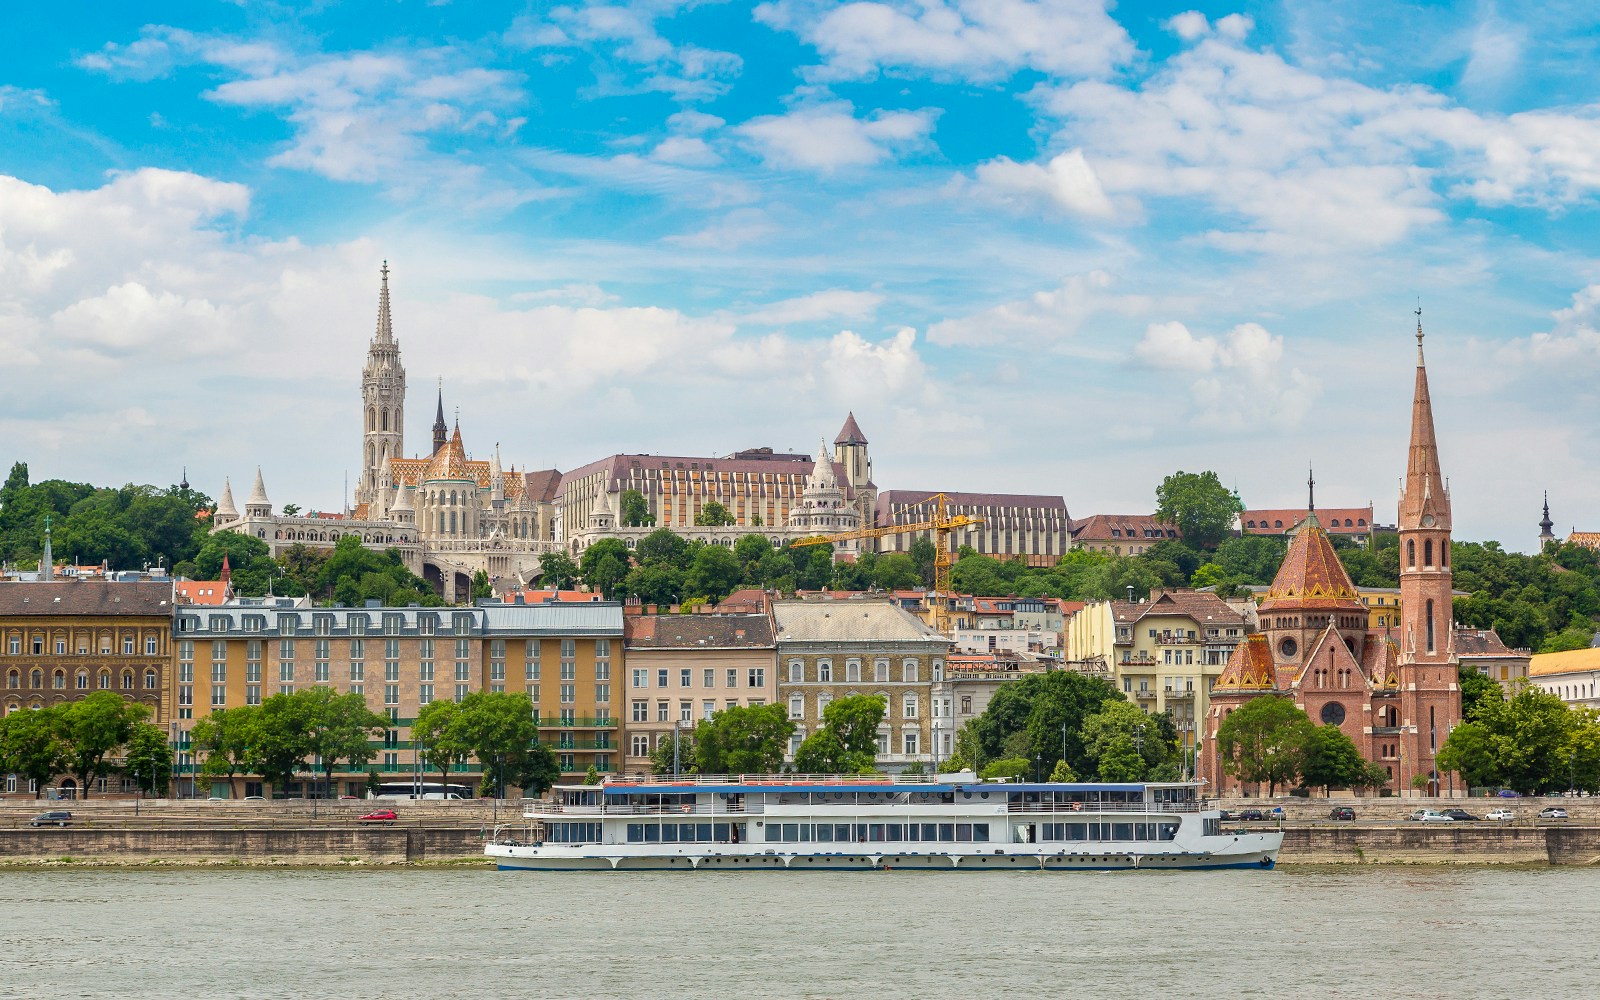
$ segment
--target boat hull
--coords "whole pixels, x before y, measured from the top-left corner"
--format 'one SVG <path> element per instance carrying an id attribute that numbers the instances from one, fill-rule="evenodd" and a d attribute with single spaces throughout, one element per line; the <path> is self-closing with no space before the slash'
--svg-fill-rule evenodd
<path id="1" fill-rule="evenodd" d="M 600 848 L 488 845 L 485 853 L 502 870 L 553 871 L 948 871 L 1066 871 L 1272 869 L 1281 843 L 1281 834 L 1265 834 L 1231 838 L 1223 850 L 1212 852 L 1124 849 L 1089 851 L 1050 850 L 1029 852 L 1003 849 L 965 852 L 886 851 L 881 853 L 790 852 L 757 849 L 704 852 L 638 852 Z"/>

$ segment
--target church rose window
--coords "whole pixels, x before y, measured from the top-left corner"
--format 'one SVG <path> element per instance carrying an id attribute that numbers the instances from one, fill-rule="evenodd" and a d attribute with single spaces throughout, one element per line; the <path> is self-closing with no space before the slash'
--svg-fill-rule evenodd
<path id="1" fill-rule="evenodd" d="M 1340 725 L 1345 718 L 1346 713 L 1342 704 L 1335 702 L 1331 702 L 1323 706 L 1321 713 L 1321 719 L 1324 724 Z"/>
<path id="2" fill-rule="evenodd" d="M 1295 656 L 1298 650 L 1298 645 L 1295 639 L 1291 637 L 1286 637 L 1281 642 L 1279 647 L 1281 655 L 1285 658 L 1291 658 Z"/>

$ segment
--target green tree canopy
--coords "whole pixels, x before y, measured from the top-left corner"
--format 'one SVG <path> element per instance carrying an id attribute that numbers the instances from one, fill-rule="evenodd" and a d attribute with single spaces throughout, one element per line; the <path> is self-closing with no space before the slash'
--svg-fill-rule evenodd
<path id="1" fill-rule="evenodd" d="M 491 787 L 499 794 L 512 774 L 522 774 L 537 742 L 537 727 L 533 721 L 532 704 L 527 694 L 504 692 L 473 692 L 462 700 L 450 727 L 451 734 L 477 758 Z"/>
<path id="2" fill-rule="evenodd" d="M 847 774 L 868 771 L 874 767 L 877 754 L 877 733 L 887 708 L 884 698 L 876 695 L 855 695 L 839 698 L 829 703 L 823 713 L 823 726 L 803 741 L 795 757 L 795 769 L 802 773 L 832 773 Z"/>
<path id="3" fill-rule="evenodd" d="M 1064 759 L 1076 774 L 1098 774 L 1098 767 L 1084 745 L 1084 726 L 1088 718 L 1101 712 L 1107 704 L 1126 700 L 1108 680 L 1075 671 L 1059 670 L 1027 675 L 998 689 L 984 713 L 969 722 L 957 738 L 957 755 L 965 754 L 969 766 L 1015 755 L 1040 758 L 1043 770 L 1052 771 L 1056 763 Z"/>
<path id="4" fill-rule="evenodd" d="M 149 715 L 148 707 L 128 701 L 112 691 L 97 691 L 80 700 L 63 705 L 60 710 L 60 738 L 63 749 L 61 761 L 67 772 L 77 778 L 80 791 L 84 798 L 89 798 L 92 779 L 107 775 L 110 771 L 108 757 L 128 744 L 136 729 Z"/>
<path id="5" fill-rule="evenodd" d="M 1209 470 L 1202 473 L 1175 472 L 1165 478 L 1156 491 L 1156 515 L 1159 520 L 1177 527 L 1183 540 L 1195 548 L 1214 549 L 1230 535 L 1234 523 L 1245 507 L 1237 494 L 1223 485 L 1215 472 Z"/>
<path id="6" fill-rule="evenodd" d="M 166 794 L 172 774 L 173 754 L 165 731 L 160 727 L 144 721 L 135 725 L 124 749 L 124 772 L 133 777 L 138 788 L 148 795 L 162 796 Z"/>
<path id="7" fill-rule="evenodd" d="M 687 571 L 694 555 L 691 545 L 687 540 L 670 529 L 663 527 L 655 530 L 639 541 L 636 551 L 638 562 L 642 565 L 664 565 L 680 571 Z"/>
<path id="8" fill-rule="evenodd" d="M 711 719 L 700 722 L 694 734 L 693 759 L 699 774 L 765 774 L 780 771 L 796 726 L 783 706 L 776 704 L 759 706 L 737 706 L 714 712 Z"/>
<path id="9" fill-rule="evenodd" d="M 719 545 L 706 545 L 697 551 L 684 581 L 684 590 L 687 596 L 705 598 L 713 603 L 721 600 L 739 586 L 742 578 L 741 568 L 733 552 Z"/>
<path id="10" fill-rule="evenodd" d="M 1175 725 L 1168 714 L 1150 715 L 1128 701 L 1105 701 L 1099 711 L 1084 720 L 1082 738 L 1085 754 L 1094 763 L 1097 780 L 1111 782 L 1148 781 L 1172 781 L 1181 778 L 1183 754 Z"/>
<path id="11" fill-rule="evenodd" d="M 17 711 L 0 717 L 0 773 L 16 773 L 33 782 L 35 799 L 39 798 L 53 776 L 61 771 L 66 751 L 62 738 L 61 709 L 53 707 L 36 710 Z"/>
<path id="12" fill-rule="evenodd" d="M 212 779 L 227 780 L 231 796 L 238 795 L 233 783 L 237 774 L 249 772 L 252 766 L 250 759 L 250 743 L 258 723 L 260 706 L 241 706 L 231 709 L 216 709 L 196 720 L 190 732 L 192 750 L 200 766 L 200 773 Z"/>
<path id="13" fill-rule="evenodd" d="M 579 574 L 577 565 L 565 551 L 555 551 L 543 554 L 540 558 L 540 582 L 545 587 L 558 590 L 570 589 L 576 586 Z"/>
<path id="14" fill-rule="evenodd" d="M 696 514 L 694 520 L 696 526 L 711 527 L 730 526 L 736 524 L 736 519 L 732 513 L 726 506 L 715 500 L 711 500 L 704 504 Z"/>
<path id="15" fill-rule="evenodd" d="M 1268 795 L 1276 794 L 1277 786 L 1292 784 L 1300 774 L 1304 762 L 1306 745 L 1315 727 L 1291 699 L 1274 695 L 1263 695 L 1250 700 L 1227 715 L 1218 727 L 1217 752 L 1225 772 L 1248 784 L 1268 784 Z"/>
<path id="16" fill-rule="evenodd" d="M 1308 787 L 1322 787 L 1329 795 L 1334 788 L 1357 789 L 1368 786 L 1373 764 L 1365 759 L 1353 742 L 1337 725 L 1326 724 L 1312 728 L 1307 735 L 1302 751 L 1300 774 L 1303 784 Z"/>
<path id="17" fill-rule="evenodd" d="M 656 521 L 650 510 L 648 502 L 641 492 L 635 489 L 626 489 L 621 493 L 619 505 L 620 507 L 619 524 L 626 527 L 641 527 L 653 525 Z"/>
<path id="18" fill-rule="evenodd" d="M 579 563 L 583 579 L 590 589 L 601 592 L 608 600 L 614 597 L 627 574 L 631 559 L 626 545 L 621 539 L 605 538 L 596 542 L 584 551 Z"/>

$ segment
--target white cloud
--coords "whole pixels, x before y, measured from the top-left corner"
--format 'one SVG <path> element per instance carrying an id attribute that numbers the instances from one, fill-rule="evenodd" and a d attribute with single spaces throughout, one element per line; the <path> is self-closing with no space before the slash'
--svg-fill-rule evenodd
<path id="1" fill-rule="evenodd" d="M 1109 15 L 1103 0 L 933 0 L 835 3 L 830 0 L 780 0 L 757 7 L 756 18 L 778 29 L 794 31 L 819 51 L 826 62 L 810 75 L 820 79 L 852 79 L 911 70 L 979 81 L 1001 80 L 1025 68 L 1060 77 L 1102 77 L 1130 60 L 1136 50 L 1126 31 Z"/>
<path id="2" fill-rule="evenodd" d="M 941 320 L 928 328 L 929 343 L 941 346 L 983 347 L 1004 344 L 1041 344 L 1060 350 L 1096 315 L 1129 316 L 1141 314 L 1149 307 L 1150 300 L 1144 296 L 1123 294 L 1111 291 L 1115 279 L 1109 273 L 1099 270 L 1069 277 L 1058 288 L 1037 292 L 1027 298 L 1005 303 L 970 316 Z M 1073 353 L 1089 353 L 1099 349 L 1092 346 L 1074 348 Z"/>
<path id="3" fill-rule="evenodd" d="M 669 136 L 661 141 L 650 153 L 651 158 L 663 162 L 686 166 L 710 166 L 721 162 L 721 157 L 702 138 L 686 136 Z"/>
<path id="4" fill-rule="evenodd" d="M 1530 363 L 1548 371 L 1554 366 L 1574 366 L 1567 369 L 1586 379 L 1593 377 L 1593 366 L 1600 361 L 1600 284 L 1591 284 L 1574 293 L 1569 307 L 1555 311 L 1553 328 L 1506 344 L 1498 351 L 1501 361 L 1525 364 Z"/>
<path id="5" fill-rule="evenodd" d="M 1209 34 L 1211 30 L 1210 22 L 1202 12 L 1195 10 L 1190 10 L 1174 15 L 1163 26 L 1185 41 L 1195 41 Z"/>
<path id="6" fill-rule="evenodd" d="M 884 301 L 882 294 L 842 289 L 829 289 L 803 296 L 775 302 L 740 314 L 740 321 L 747 324 L 778 326 L 809 323 L 830 320 L 860 320 L 870 318 Z"/>
<path id="7" fill-rule="evenodd" d="M 758 117 L 739 126 L 734 130 L 747 139 L 770 166 L 827 172 L 846 167 L 870 166 L 901 152 L 917 149 L 927 143 L 937 113 L 930 109 L 915 111 L 877 111 L 865 118 L 857 118 L 849 102 L 832 102 L 791 111 L 787 114 Z"/>
<path id="8" fill-rule="evenodd" d="M 1320 382 L 1295 366 L 1284 370 L 1284 340 L 1255 323 L 1240 324 L 1229 331 L 1224 340 L 1209 336 L 1196 337 L 1180 322 L 1152 323 L 1134 349 L 1137 359 L 1149 369 L 1193 374 L 1191 387 L 1196 423 L 1228 430 L 1245 430 L 1271 418 L 1280 427 L 1300 424 L 1320 393 Z"/>
<path id="9" fill-rule="evenodd" d="M 720 95 L 742 70 L 743 62 L 738 54 L 670 41 L 659 32 L 656 22 L 679 12 L 675 5 L 593 3 L 585 6 L 562 6 L 551 9 L 545 17 L 520 16 L 507 34 L 507 41 L 519 48 L 534 49 L 579 47 L 611 57 L 630 80 L 626 84 L 602 78 L 601 87 L 608 92 L 625 92 L 631 89 L 662 91 L 682 100 L 700 100 Z"/>
<path id="10" fill-rule="evenodd" d="M 687 248 L 721 250 L 732 250 L 767 239 L 780 231 L 766 212 L 755 208 L 740 208 L 732 211 L 695 232 L 666 237 L 666 242 Z"/>
<path id="11" fill-rule="evenodd" d="M 1072 214 L 1097 218 L 1109 217 L 1114 210 L 1093 169 L 1079 149 L 1057 154 L 1045 164 L 1015 162 L 1008 157 L 1001 157 L 979 165 L 974 174 L 979 192 L 1006 202 L 1024 201 L 1045 203 Z"/>

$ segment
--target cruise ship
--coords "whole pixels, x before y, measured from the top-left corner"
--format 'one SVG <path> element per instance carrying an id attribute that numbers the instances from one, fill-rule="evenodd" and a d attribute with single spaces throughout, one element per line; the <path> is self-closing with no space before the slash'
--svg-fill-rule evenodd
<path id="1" fill-rule="evenodd" d="M 498 827 L 484 851 L 503 870 L 955 870 L 1272 869 L 1284 834 L 1232 828 L 1201 799 L 1197 783 L 1044 783 L 980 781 L 971 772 L 928 776 L 767 775 L 609 778 L 600 785 L 556 785 L 549 800 L 529 804 L 526 827 Z"/>

